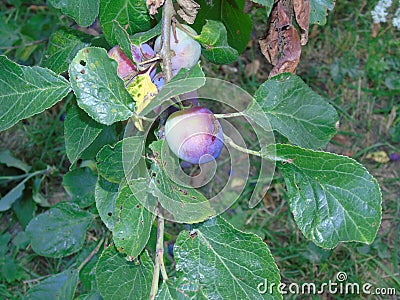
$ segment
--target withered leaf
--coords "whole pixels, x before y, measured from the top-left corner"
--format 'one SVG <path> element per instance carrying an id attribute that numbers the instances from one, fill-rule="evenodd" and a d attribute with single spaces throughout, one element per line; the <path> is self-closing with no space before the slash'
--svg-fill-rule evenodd
<path id="1" fill-rule="evenodd" d="M 308 35 L 310 16 L 310 1 L 308 0 L 294 0 L 293 5 L 294 5 L 294 9 L 296 21 L 299 26 L 301 30 L 301 45 L 305 45 L 307 43 L 308 39 Z"/>
<path id="2" fill-rule="evenodd" d="M 260 40 L 259 43 L 263 54 L 274 67 L 268 76 L 271 77 L 284 72 L 289 72 L 294 73 L 299 61 L 301 52 L 301 46 L 299 34 L 295 28 L 291 23 L 291 20 L 285 11 L 284 7 L 279 0 L 274 6 L 268 21 L 268 27 L 266 37 Z"/>
<path id="3" fill-rule="evenodd" d="M 163 5 L 165 0 L 146 0 L 146 4 L 149 10 L 149 14 L 152 15 L 158 14 L 157 13 L 158 8 Z"/>
<path id="4" fill-rule="evenodd" d="M 177 12 L 179 16 L 189 24 L 193 24 L 194 22 L 199 9 L 200 9 L 200 5 L 193 0 L 177 0 L 178 4 L 179 4 L 180 8 Z"/>

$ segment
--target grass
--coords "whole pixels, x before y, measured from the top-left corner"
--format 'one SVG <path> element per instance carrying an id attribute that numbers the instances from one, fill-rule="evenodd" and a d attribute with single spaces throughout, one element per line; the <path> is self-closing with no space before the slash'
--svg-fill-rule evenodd
<path id="1" fill-rule="evenodd" d="M 281 272 L 282 281 L 288 284 L 310 282 L 318 284 L 335 279 L 338 272 L 345 272 L 348 277 L 347 282 L 370 283 L 375 287 L 393 287 L 400 293 L 399 267 L 400 251 L 400 162 L 380 163 L 366 158 L 369 154 L 381 150 L 387 153 L 400 152 L 400 145 L 393 132 L 400 120 L 394 112 L 400 108 L 399 86 L 398 82 L 400 66 L 400 45 L 399 32 L 388 24 L 382 24 L 380 30 L 372 29 L 370 13 L 376 1 L 337 1 L 334 11 L 329 13 L 327 25 L 311 27 L 309 43 L 304 47 L 297 73 L 316 91 L 323 96 L 338 110 L 341 120 L 339 133 L 327 147 L 328 151 L 350 156 L 361 162 L 379 181 L 383 196 L 383 218 L 376 240 L 370 245 L 358 243 L 341 243 L 336 248 L 329 250 L 319 248 L 305 238 L 296 226 L 289 208 L 282 178 L 276 173 L 267 195 L 255 209 L 249 209 L 244 201 L 237 204 L 223 214 L 235 227 L 258 234 L 263 238 L 269 247 Z M 63 141 L 63 123 L 59 121 L 65 109 L 64 103 L 40 115 L 28 119 L 25 123 L 21 122 L 9 130 L 0 134 L 0 143 L 4 149 L 11 149 L 14 155 L 38 170 L 48 165 L 57 167 L 57 172 L 46 177 L 42 186 L 42 192 L 54 203 L 66 197 L 60 183 L 68 168 Z M 12 256 L 18 268 L 22 268 L 20 279 L 10 283 L 4 280 L 0 282 L 0 298 L 19 299 L 28 287 L 44 276 L 59 272 L 66 266 L 80 263 L 84 258 L 76 256 L 60 259 L 48 259 L 37 256 L 29 249 L 19 246 L 17 236 L 24 229 L 12 212 L 0 213 L 0 236 L 10 234 L 11 242 L 6 254 Z M 262 10 L 252 11 L 256 25 L 250 46 L 242 56 L 238 63 L 228 67 L 205 65 L 205 70 L 208 75 L 231 81 L 252 93 L 267 79 L 270 68 L 257 46 L 257 39 L 265 30 Z M 173 240 L 182 227 L 167 222 L 166 229 L 169 239 Z M 257 59 L 260 63 L 258 72 L 249 76 L 246 72 L 246 65 Z M 360 299 L 357 295 L 352 296 L 324 294 L 315 299 Z M 309 295 L 298 296 L 287 295 L 287 299 L 312 299 Z M 96 234 L 94 230 L 88 244 L 95 244 Z M 167 266 L 173 266 L 173 262 L 169 256 Z M 35 207 L 34 212 L 39 212 L 40 208 Z M 78 287 L 83 290 L 88 287 Z"/>

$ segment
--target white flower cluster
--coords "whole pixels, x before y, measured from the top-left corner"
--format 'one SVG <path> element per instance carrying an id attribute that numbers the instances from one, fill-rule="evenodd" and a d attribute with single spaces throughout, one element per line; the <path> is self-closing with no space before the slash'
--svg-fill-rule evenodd
<path id="1" fill-rule="evenodd" d="M 392 6 L 392 0 L 379 0 L 378 4 L 375 7 L 371 12 L 371 13 L 374 23 L 382 23 L 387 22 L 388 8 Z M 392 22 L 393 26 L 400 30 L 400 8 L 398 8 L 392 20 Z M 399 4 L 400 4 L 400 0 L 399 0 Z"/>

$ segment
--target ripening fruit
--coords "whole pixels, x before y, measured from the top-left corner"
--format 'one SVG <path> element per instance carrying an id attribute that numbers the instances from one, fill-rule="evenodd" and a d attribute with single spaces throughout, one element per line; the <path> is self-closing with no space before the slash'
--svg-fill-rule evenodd
<path id="1" fill-rule="evenodd" d="M 171 31 L 170 46 L 172 51 L 176 54 L 172 56 L 171 61 L 172 65 L 172 69 L 178 71 L 182 68 L 187 68 L 189 69 L 196 65 L 200 58 L 201 51 L 201 47 L 199 43 L 193 39 L 186 33 L 180 29 L 176 27 L 176 35 L 177 39 L 176 41 L 173 33 L 173 29 L 171 27 Z M 154 50 L 158 53 L 161 49 L 161 35 L 156 40 L 154 46 Z M 186 25 L 182 25 L 185 29 L 194 35 L 197 35 L 196 31 L 190 27 Z"/>
<path id="2" fill-rule="evenodd" d="M 209 109 L 202 107 L 193 107 L 188 109 L 176 112 L 170 115 L 165 125 L 165 134 L 166 140 L 172 152 L 177 156 L 183 160 L 195 164 L 200 164 L 209 162 L 215 159 L 220 155 L 223 145 L 223 132 L 220 123 Z"/>
<path id="3" fill-rule="evenodd" d="M 119 77 L 123 79 L 128 77 L 130 74 L 135 73 L 137 69 L 135 65 L 120 48 L 118 44 L 108 51 L 108 56 L 113 59 L 117 61 L 118 65 L 118 69 L 117 72 Z"/>

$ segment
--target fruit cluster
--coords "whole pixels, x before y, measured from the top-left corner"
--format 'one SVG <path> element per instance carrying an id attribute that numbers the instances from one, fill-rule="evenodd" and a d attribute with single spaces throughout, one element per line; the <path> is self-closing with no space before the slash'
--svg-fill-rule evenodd
<path id="1" fill-rule="evenodd" d="M 185 96 L 191 100 L 192 107 L 172 113 L 168 118 L 165 125 L 165 138 L 172 152 L 178 157 L 184 161 L 194 164 L 200 164 L 210 162 L 220 155 L 223 145 L 223 134 L 221 125 L 212 112 L 208 108 L 198 106 L 198 101 L 196 92 L 192 92 Z M 175 28 L 175 33 L 171 27 L 171 37 L 170 46 L 172 53 L 171 62 L 173 75 L 175 75 L 183 68 L 189 69 L 195 66 L 199 62 L 201 51 L 201 47 L 199 43 L 193 39 L 190 35 L 198 35 L 190 26 L 183 25 L 183 29 Z M 117 45 L 108 52 L 109 56 L 118 62 L 118 75 L 126 82 L 130 81 L 143 70 L 139 69 L 139 64 L 155 57 L 156 53 L 160 52 L 162 44 L 160 36 L 154 41 L 154 50 L 147 44 L 143 44 L 139 47 L 132 45 L 131 49 L 134 61 L 133 63 Z M 157 74 L 153 65 L 145 71 L 148 72 L 153 83 L 160 92 L 164 84 L 164 78 L 161 72 Z"/>

